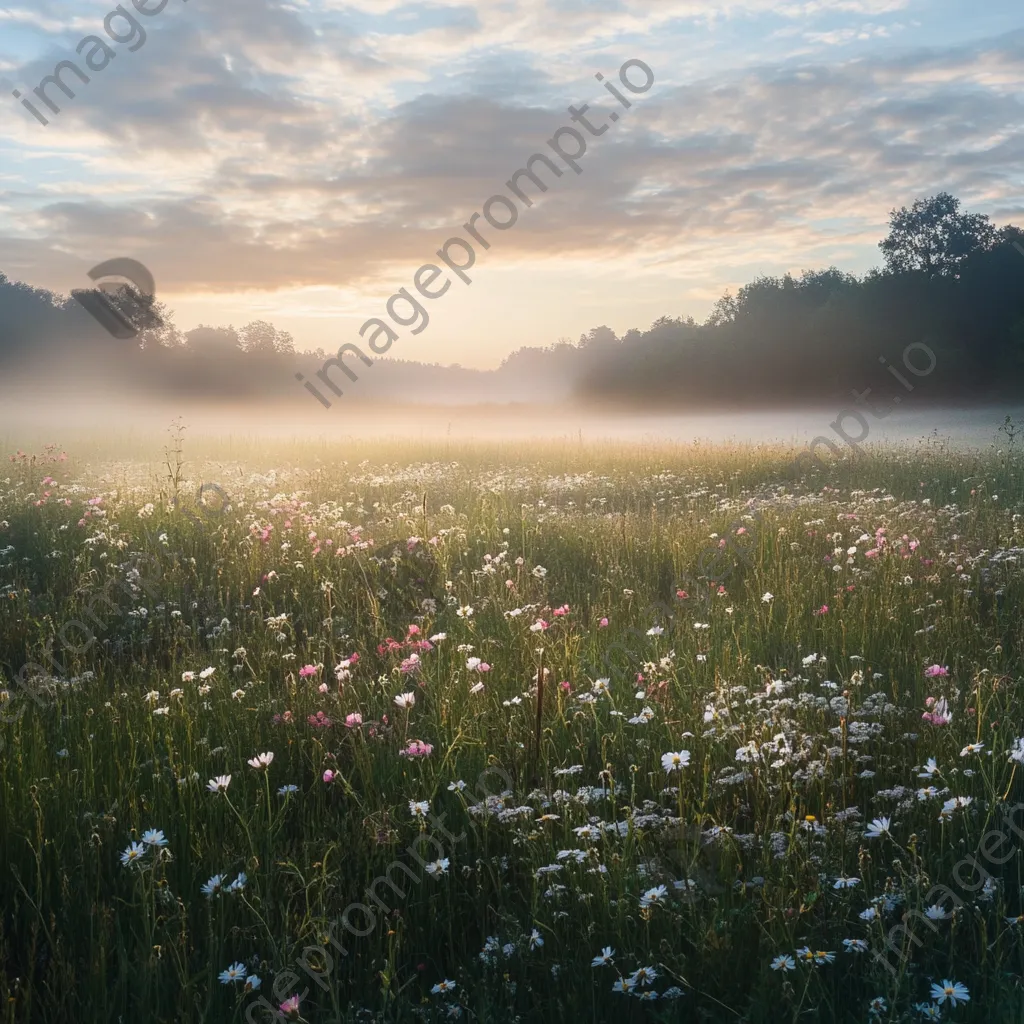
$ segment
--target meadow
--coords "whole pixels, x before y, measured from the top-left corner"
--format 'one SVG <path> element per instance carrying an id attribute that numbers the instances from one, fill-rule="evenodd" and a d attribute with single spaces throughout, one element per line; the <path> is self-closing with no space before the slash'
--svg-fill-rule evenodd
<path id="1" fill-rule="evenodd" d="M 12 452 L 0 475 L 0 1016 L 5 1022 L 318 1022 L 1019 1021 L 1024 1019 L 1024 793 L 1023 455 L 1014 436 L 985 450 L 961 451 L 942 443 L 872 448 L 869 456 L 794 471 L 791 452 L 777 447 L 400 442 L 298 443 L 192 439 L 175 431 L 164 453 L 90 442 Z"/>

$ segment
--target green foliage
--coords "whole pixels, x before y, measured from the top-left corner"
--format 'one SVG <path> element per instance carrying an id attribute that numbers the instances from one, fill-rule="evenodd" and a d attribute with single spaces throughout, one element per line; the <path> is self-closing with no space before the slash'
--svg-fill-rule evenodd
<path id="1" fill-rule="evenodd" d="M 351 444 L 342 452 L 267 445 L 231 466 L 207 442 L 189 441 L 196 479 L 184 480 L 179 443 L 170 486 L 190 495 L 204 479 L 220 479 L 231 500 L 221 511 L 172 503 L 163 469 L 92 453 L 90 462 L 18 458 L 0 488 L 0 673 L 8 679 L 0 729 L 0 991 L 8 1021 L 220 1022 L 263 1019 L 257 1000 L 305 993 L 297 1011 L 309 1021 L 464 1021 L 864 1021 L 875 997 L 889 1006 L 873 1020 L 910 1020 L 935 980 L 967 984 L 971 1002 L 943 1012 L 944 1020 L 1021 1020 L 1022 933 L 1021 852 L 995 865 L 978 853 L 987 832 L 1004 830 L 1011 850 L 1024 848 L 1000 822 L 1021 791 L 1008 751 L 1024 731 L 1020 452 L 879 449 L 873 458 L 790 479 L 791 453 L 769 449 L 414 446 Z M 649 1003 L 611 988 L 643 967 L 658 972 L 648 991 L 685 993 Z M 769 962 L 804 947 L 836 954 L 833 963 L 774 972 Z M 148 829 L 162 829 L 168 844 L 123 867 L 118 857 Z M 263 981 L 255 994 L 216 978 L 236 960 Z M 954 717 L 945 727 L 921 721 L 928 697 L 945 699 Z M 667 772 L 661 755 L 685 750 L 690 764 Z M 891 832 L 872 840 L 863 826 L 889 816 Z M 921 912 L 939 901 L 953 916 L 931 923 Z M 866 939 L 870 953 L 848 953 L 844 938 Z M 246 764 L 262 751 L 275 754 L 267 771 Z M 414 740 L 431 745 L 429 756 L 402 756 Z M 944 798 L 972 798 L 939 820 Z M 231 774 L 226 792 L 209 792 L 206 781 Z M 605 945 L 615 949 L 610 965 L 590 966 Z M 949 793 L 919 800 L 914 791 L 931 784 Z M 201 889 L 216 874 L 225 878 L 211 899 Z M 435 818 L 417 817 L 414 801 L 428 801 Z M 964 862 L 975 854 L 992 886 Z M 541 677 L 540 750 L 534 748 Z M 941 774 L 918 778 L 929 757 Z M 876 899 L 880 920 L 860 918 Z"/>

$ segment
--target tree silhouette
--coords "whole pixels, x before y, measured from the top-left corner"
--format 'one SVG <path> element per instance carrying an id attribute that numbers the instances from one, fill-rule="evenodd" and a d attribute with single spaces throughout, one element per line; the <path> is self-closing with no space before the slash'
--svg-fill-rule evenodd
<path id="1" fill-rule="evenodd" d="M 263 354 L 290 354 L 295 352 L 293 338 L 288 332 L 280 330 L 267 321 L 257 320 L 245 325 L 239 332 L 238 336 L 241 347 L 246 353 Z"/>
<path id="2" fill-rule="evenodd" d="M 890 217 L 890 235 L 879 244 L 890 273 L 922 272 L 928 276 L 956 276 L 963 261 L 977 250 L 991 248 L 997 234 L 986 215 L 960 213 L 960 200 L 945 191 L 933 197 L 917 200 L 910 209 L 903 207 L 892 211 Z"/>

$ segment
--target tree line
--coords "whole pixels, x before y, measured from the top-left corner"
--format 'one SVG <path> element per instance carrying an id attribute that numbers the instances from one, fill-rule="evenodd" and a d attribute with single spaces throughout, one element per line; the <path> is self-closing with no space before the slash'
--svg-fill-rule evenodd
<path id="1" fill-rule="evenodd" d="M 956 197 L 944 192 L 891 212 L 888 235 L 879 243 L 884 265 L 860 277 L 833 268 L 760 278 L 721 298 L 702 324 L 690 317 L 661 317 L 646 330 L 629 330 L 621 338 L 605 326 L 549 347 L 526 346 L 513 353 L 492 373 L 380 359 L 376 370 L 349 390 L 350 396 L 429 399 L 471 389 L 477 401 L 552 400 L 562 393 L 605 405 L 681 407 L 789 404 L 833 399 L 869 385 L 882 360 L 897 362 L 908 343 L 925 342 L 936 355 L 937 368 L 927 384 L 930 399 L 971 401 L 1017 398 L 1024 378 L 1024 231 L 1012 225 L 997 229 L 986 216 L 963 211 Z M 240 328 L 201 326 L 184 333 L 175 326 L 173 313 L 157 300 L 142 301 L 128 288 L 108 296 L 139 329 L 132 341 L 113 338 L 73 299 L 11 280 L 0 272 L 0 379 L 90 373 L 143 392 L 188 396 L 286 397 L 309 400 L 295 380 L 296 372 L 313 373 L 329 355 L 323 352 L 297 353 L 292 335 L 261 319 Z"/>

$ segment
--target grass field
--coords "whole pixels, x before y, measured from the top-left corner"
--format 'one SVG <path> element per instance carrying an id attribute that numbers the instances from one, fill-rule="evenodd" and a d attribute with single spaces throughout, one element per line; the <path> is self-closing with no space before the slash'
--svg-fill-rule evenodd
<path id="1" fill-rule="evenodd" d="M 1023 804 L 1024 723 L 1022 586 L 1024 461 L 1014 450 L 959 454 L 940 445 L 878 450 L 869 458 L 794 474 L 791 452 L 765 448 L 403 444 L 302 445 L 172 441 L 166 458 L 97 447 L 15 455 L 0 474 L 0 742 L 0 985 L 4 1021 L 234 1022 L 243 1020 L 500 1022 L 1024 1020 Z"/>

